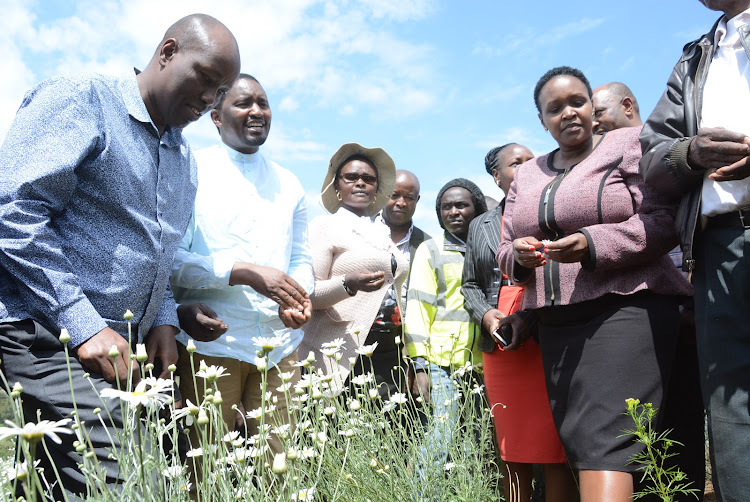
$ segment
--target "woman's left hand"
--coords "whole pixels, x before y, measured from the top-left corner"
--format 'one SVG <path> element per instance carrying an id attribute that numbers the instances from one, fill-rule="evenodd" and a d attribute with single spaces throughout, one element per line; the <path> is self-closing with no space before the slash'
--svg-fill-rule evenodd
<path id="1" fill-rule="evenodd" d="M 547 244 L 543 249 L 544 253 L 552 260 L 563 263 L 568 263 L 581 262 L 589 259 L 589 253 L 588 242 L 584 234 L 578 232 Z"/>

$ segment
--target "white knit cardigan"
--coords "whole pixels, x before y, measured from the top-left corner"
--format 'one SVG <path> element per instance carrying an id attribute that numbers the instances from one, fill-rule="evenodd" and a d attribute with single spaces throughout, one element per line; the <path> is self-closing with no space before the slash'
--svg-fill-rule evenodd
<path id="1" fill-rule="evenodd" d="M 355 350 L 363 345 L 388 289 L 393 283 L 399 293 L 408 273 L 408 263 L 392 242 L 386 225 L 366 217 L 359 217 L 342 207 L 335 213 L 317 217 L 310 223 L 309 234 L 315 281 L 314 292 L 311 296 L 313 311 L 312 317 L 303 327 L 305 336 L 298 349 L 299 357 L 305 359 L 311 350 L 316 356 L 316 366 L 330 373 L 335 369 L 342 372 L 344 377 L 350 372 L 350 358 L 357 357 Z M 372 292 L 360 291 L 350 297 L 343 286 L 343 278 L 347 273 L 385 271 L 386 282 L 379 290 Z M 339 363 L 319 351 L 323 343 L 331 342 L 338 338 L 343 338 L 345 342 Z M 397 266 L 395 277 L 391 270 L 391 255 L 396 258 Z M 396 295 L 401 312 L 401 294 Z"/>

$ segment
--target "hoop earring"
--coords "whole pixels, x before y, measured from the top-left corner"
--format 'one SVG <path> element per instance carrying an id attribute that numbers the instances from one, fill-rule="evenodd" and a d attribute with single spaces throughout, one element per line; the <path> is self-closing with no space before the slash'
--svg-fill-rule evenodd
<path id="1" fill-rule="evenodd" d="M 336 192 L 336 196 L 339 202 L 343 201 L 342 200 L 342 199 L 340 191 L 337 190 Z"/>

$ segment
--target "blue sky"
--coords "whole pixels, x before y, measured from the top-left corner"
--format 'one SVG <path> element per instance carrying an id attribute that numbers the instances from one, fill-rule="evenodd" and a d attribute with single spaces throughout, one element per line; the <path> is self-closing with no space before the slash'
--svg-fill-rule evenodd
<path id="1" fill-rule="evenodd" d="M 685 43 L 710 29 L 719 14 L 705 8 L 698 0 L 564 1 L 335 0 L 199 1 L 94 0 L 66 1 L 1 0 L 0 43 L 4 56 L 4 78 L 0 79 L 0 137 L 4 137 L 25 91 L 38 81 L 62 72 L 121 73 L 129 68 L 145 66 L 167 26 L 179 18 L 193 12 L 205 12 L 223 21 L 235 34 L 240 45 L 243 71 L 255 75 L 266 89 L 274 113 L 271 132 L 264 154 L 295 172 L 307 190 L 311 216 L 323 212 L 317 199 L 330 157 L 341 144 L 352 141 L 387 149 L 398 167 L 414 171 L 422 182 L 422 196 L 415 220 L 433 234 L 438 228 L 434 207 L 436 193 L 445 182 L 459 175 L 477 181 L 486 194 L 500 199 L 500 193 L 484 170 L 483 159 L 489 148 L 512 141 L 526 144 L 536 155 L 551 151 L 556 145 L 541 127 L 532 98 L 533 85 L 546 70 L 562 64 L 581 68 L 594 86 L 613 80 L 623 81 L 633 89 L 645 118 L 653 108 Z M 185 129 L 193 148 L 207 147 L 219 139 L 207 116 Z"/>

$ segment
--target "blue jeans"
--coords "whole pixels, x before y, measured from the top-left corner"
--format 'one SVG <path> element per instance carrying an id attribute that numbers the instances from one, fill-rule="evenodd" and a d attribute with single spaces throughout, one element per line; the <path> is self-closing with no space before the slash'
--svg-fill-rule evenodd
<path id="1" fill-rule="evenodd" d="M 450 448 L 454 440 L 460 433 L 459 429 L 463 427 L 462 412 L 467 399 L 471 400 L 471 405 L 476 416 L 481 416 L 483 405 L 483 394 L 475 394 L 470 391 L 472 380 L 477 379 L 477 384 L 482 384 L 481 377 L 468 371 L 463 377 L 456 376 L 457 385 L 452 377 L 453 370 L 430 363 L 429 368 L 431 383 L 430 397 L 433 409 L 433 419 L 427 432 L 426 442 L 428 451 L 434 462 L 444 464 L 448 461 Z"/>

